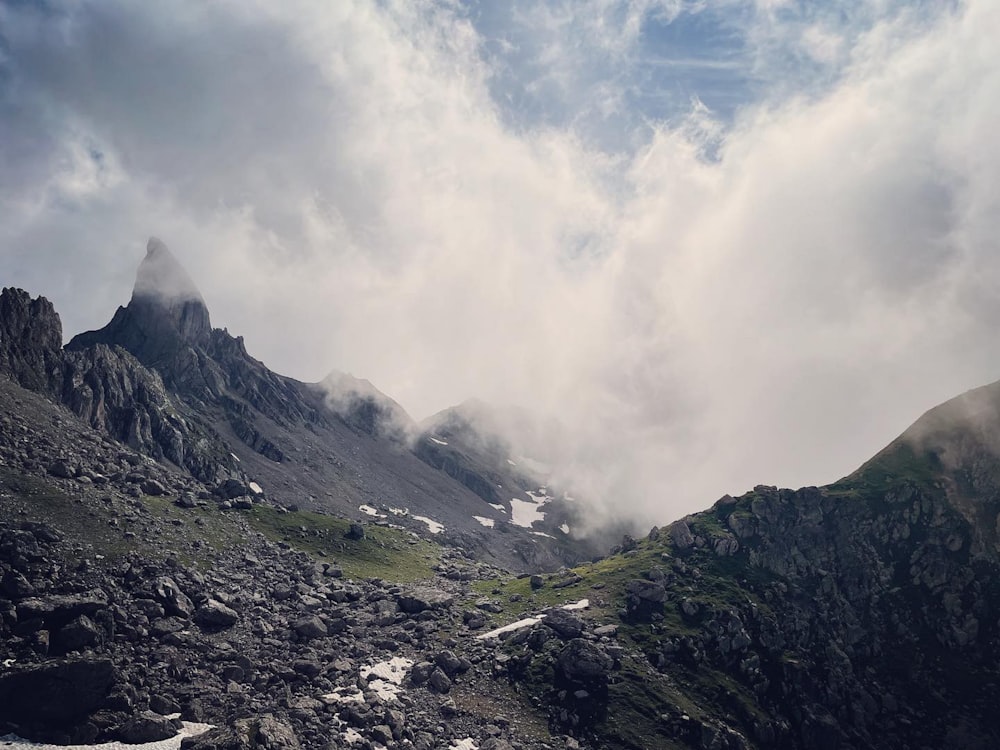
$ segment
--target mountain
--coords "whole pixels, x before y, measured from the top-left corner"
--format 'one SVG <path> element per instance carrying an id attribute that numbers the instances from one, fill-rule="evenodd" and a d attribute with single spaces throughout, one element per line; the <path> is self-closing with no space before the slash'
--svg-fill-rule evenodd
<path id="1" fill-rule="evenodd" d="M 65 347 L 69 358 L 95 351 L 126 352 L 160 378 L 177 421 L 165 439 L 174 446 L 146 446 L 154 457 L 165 457 L 210 485 L 254 487 L 253 493 L 280 505 L 339 513 L 361 520 L 373 519 L 427 533 L 441 533 L 443 538 L 510 567 L 553 569 L 593 554 L 593 546 L 569 539 L 557 545 L 525 528 L 507 522 L 501 513 L 462 483 L 425 461 L 409 447 L 417 428 L 402 408 L 367 382 L 336 371 L 318 384 L 307 384 L 276 374 L 247 353 L 243 339 L 211 326 L 210 316 L 200 291 L 166 246 L 154 237 L 139 268 L 131 301 L 118 309 L 106 327 L 76 336 Z M 166 433 L 161 429 L 152 435 L 153 442 Z"/>
<path id="2" fill-rule="evenodd" d="M 104 329 L 79 336 L 63 349 L 60 320 L 48 302 L 11 288 L 0 293 L 0 735 L 10 732 L 46 742 L 163 741 L 191 749 L 398 748 L 491 750 L 573 748 L 799 749 L 997 747 L 1000 734 L 994 715 L 1000 692 L 1000 382 L 969 392 L 928 412 L 857 471 L 831 485 L 793 490 L 761 485 L 637 538 L 620 538 L 615 553 L 563 568 L 555 560 L 586 547 L 546 536 L 559 493 L 544 470 L 545 441 L 531 442 L 531 419 L 473 401 L 418 424 L 369 382 L 336 372 L 319 385 L 277 376 L 246 353 L 241 341 L 211 326 L 204 300 L 161 243 L 151 243 L 131 300 Z M 405 493 L 411 513 L 394 515 L 390 499 Z M 527 507 L 535 508 L 530 529 L 509 521 Z M 449 527 L 436 535 L 415 510 Z"/>
<path id="3" fill-rule="evenodd" d="M 586 527 L 590 498 L 575 496 L 576 489 L 560 486 L 561 479 L 553 476 L 551 466 L 559 461 L 554 448 L 569 440 L 565 429 L 553 420 L 543 421 L 517 407 L 497 407 L 478 400 L 470 400 L 431 416 L 420 424 L 413 451 L 421 460 L 451 476 L 504 515 L 512 523 L 548 536 L 552 544 L 566 544 L 570 549 L 587 551 L 592 556 L 606 550 L 633 528 L 628 523 L 608 524 L 597 530 Z"/>

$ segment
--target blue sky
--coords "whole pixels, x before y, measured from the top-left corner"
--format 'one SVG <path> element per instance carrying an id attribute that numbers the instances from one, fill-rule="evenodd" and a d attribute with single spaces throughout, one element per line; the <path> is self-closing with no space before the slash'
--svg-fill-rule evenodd
<path id="1" fill-rule="evenodd" d="M 245 336 L 249 350 L 278 371 L 315 382 L 335 368 L 369 379 L 419 418 L 471 397 L 518 404 L 565 421 L 575 439 L 560 447 L 559 470 L 596 496 L 621 501 L 646 520 L 661 522 L 762 482 L 789 485 L 827 482 L 849 472 L 936 402 L 998 377 L 1000 161 L 994 126 L 1000 119 L 1000 6 L 985 0 L 953 2 L 754 0 L 567 0 L 464 3 L 446 0 L 317 0 L 136 3 L 124 0 L 0 4 L 0 281 L 51 298 L 69 335 L 102 325 L 127 298 L 149 234 L 162 238 L 189 270 L 209 304 L 215 323 Z"/>
<path id="2" fill-rule="evenodd" d="M 612 150 L 629 147 L 645 121 L 674 121 L 690 112 L 693 99 L 701 102 L 722 120 L 731 120 L 737 109 L 755 96 L 753 75 L 739 18 L 744 12 L 734 7 L 725 13 L 704 9 L 675 13 L 655 10 L 641 17 L 635 37 L 610 49 L 580 43 L 562 71 L 552 71 L 551 45 L 575 39 L 567 33 L 580 23 L 569 13 L 550 12 L 548 27 L 540 23 L 538 3 L 476 3 L 467 7 L 468 16 L 483 38 L 486 54 L 497 62 L 490 90 L 507 118 L 516 126 L 573 126 Z M 618 3 L 607 12 L 609 25 L 626 25 L 627 5 Z"/>

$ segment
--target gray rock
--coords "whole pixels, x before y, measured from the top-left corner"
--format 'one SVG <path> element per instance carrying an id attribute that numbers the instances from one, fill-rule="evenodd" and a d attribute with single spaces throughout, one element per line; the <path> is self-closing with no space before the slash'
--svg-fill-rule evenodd
<path id="1" fill-rule="evenodd" d="M 108 606 L 108 596 L 102 589 L 95 589 L 87 593 L 49 596 L 44 598 L 32 598 L 24 599 L 16 605 L 18 620 L 26 620 L 35 618 L 42 619 L 47 623 L 61 625 L 81 615 L 92 616 Z"/>
<path id="2" fill-rule="evenodd" d="M 410 671 L 410 680 L 413 684 L 418 685 L 425 683 L 430 677 L 436 668 L 435 664 L 426 661 L 422 661 L 414 665 Z"/>
<path id="3" fill-rule="evenodd" d="M 451 690 L 452 682 L 446 674 L 439 666 L 432 671 L 428 680 L 428 684 L 430 688 L 439 693 L 447 693 Z"/>
<path id="4" fill-rule="evenodd" d="M 130 719 L 118 729 L 117 735 L 120 741 L 129 744 L 139 744 L 160 741 L 175 737 L 181 727 L 179 722 L 151 712 L 145 712 Z"/>
<path id="5" fill-rule="evenodd" d="M 150 496 L 161 496 L 167 494 L 167 489 L 160 481 L 150 478 L 146 478 L 141 484 L 141 488 L 143 493 Z"/>
<path id="6" fill-rule="evenodd" d="M 26 728 L 34 726 L 51 729 L 74 726 L 103 706 L 119 678 L 110 661 L 105 659 L 99 660 L 82 659 L 78 660 L 64 660 L 26 667 L 15 667 L 0 674 L 0 722 L 9 722 Z"/>
<path id="7" fill-rule="evenodd" d="M 190 598 L 183 592 L 175 581 L 171 577 L 162 576 L 155 580 L 153 592 L 157 599 L 163 606 L 167 614 L 188 619 L 194 614 L 194 605 Z"/>
<path id="8" fill-rule="evenodd" d="M 626 590 L 631 596 L 643 601 L 654 603 L 663 603 L 666 594 L 664 586 L 658 582 L 641 579 L 632 579 L 626 585 Z"/>
<path id="9" fill-rule="evenodd" d="M 79 651 L 96 646 L 103 640 L 103 635 L 91 619 L 85 615 L 81 615 L 58 631 L 55 639 L 60 650 L 64 652 Z"/>
<path id="10" fill-rule="evenodd" d="M 433 609 L 442 609 L 451 606 L 455 599 L 452 594 L 430 587 L 414 587 L 397 596 L 397 602 L 403 611 L 410 614 L 414 614 Z"/>
<path id="11" fill-rule="evenodd" d="M 328 629 L 325 623 L 317 616 L 312 615 L 298 619 L 292 626 L 293 630 L 301 637 L 308 640 L 328 636 Z"/>
<path id="12" fill-rule="evenodd" d="M 393 734 L 391 728 L 386 725 L 375 725 L 370 731 L 370 737 L 375 742 L 386 746 L 393 742 Z"/>
<path id="13" fill-rule="evenodd" d="M 184 739 L 181 745 L 182 750 L 302 750 L 294 730 L 288 724 L 268 714 L 257 718 L 237 720 L 231 727 L 220 727 L 195 737 Z"/>
<path id="14" fill-rule="evenodd" d="M 472 667 L 471 662 L 464 658 L 456 656 L 451 650 L 445 650 L 438 653 L 435 657 L 435 663 L 439 667 L 450 677 L 466 672 Z"/>
<path id="15" fill-rule="evenodd" d="M 687 523 L 683 520 L 678 520 L 669 526 L 667 532 L 675 550 L 682 551 L 694 546 L 694 537 Z"/>
<path id="16" fill-rule="evenodd" d="M 556 660 L 556 672 L 571 684 L 587 687 L 606 684 L 614 664 L 612 658 L 594 643 L 581 639 L 573 639 L 560 652 Z"/>
<path id="17" fill-rule="evenodd" d="M 585 622 L 570 611 L 561 608 L 557 608 L 549 611 L 541 622 L 546 626 L 556 632 L 562 639 L 567 640 L 580 637 L 585 629 Z"/>
<path id="18" fill-rule="evenodd" d="M 150 710 L 161 715 L 167 715 L 177 713 L 181 713 L 181 707 L 176 701 L 169 697 L 158 694 L 150 695 L 149 704 Z"/>
<path id="19" fill-rule="evenodd" d="M 231 608 L 216 600 L 210 598 L 198 607 L 195 616 L 196 621 L 205 628 L 218 629 L 232 627 L 239 619 L 238 613 Z"/>
<path id="20" fill-rule="evenodd" d="M 47 468 L 47 472 L 52 476 L 59 478 L 70 479 L 74 477 L 76 473 L 74 468 L 66 461 L 62 459 L 59 459 L 51 463 Z"/>

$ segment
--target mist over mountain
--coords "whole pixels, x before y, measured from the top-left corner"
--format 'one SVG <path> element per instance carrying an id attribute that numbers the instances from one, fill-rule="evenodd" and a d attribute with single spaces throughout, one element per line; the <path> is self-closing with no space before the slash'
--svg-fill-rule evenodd
<path id="1" fill-rule="evenodd" d="M 1000 658 L 1000 347 L 999 62 L 1000 4 L 989 0 L 687 1 L 669 0 L 292 0 L 276 2 L 0 1 L 0 733 L 63 746 L 112 742 L 174 750 L 648 750 L 997 748 Z"/>
<path id="2" fill-rule="evenodd" d="M 647 519 L 681 515 L 766 477 L 791 486 L 843 477 L 902 429 L 916 411 L 993 378 L 1000 360 L 991 344 L 998 319 L 997 288 L 994 117 L 1000 78 L 990 50 L 1000 19 L 990 2 L 850 4 L 844 11 L 802 3 L 514 2 L 492 9 L 481 3 L 348 3 L 343 13 L 304 1 L 275 11 L 252 5 L 200 6 L 182 1 L 154 9 L 126 3 L 6 4 L 3 11 L 4 140 L 0 147 L 0 242 L 5 281 L 54 300 L 69 336 L 107 323 L 106 300 L 127 301 L 134 281 L 132 264 L 149 230 L 160 231 L 210 300 L 213 323 L 241 333 L 254 356 L 303 382 L 319 381 L 334 367 L 368 379 L 419 420 L 470 398 L 520 406 L 568 425 L 568 472 Z M 288 331 L 309 330 L 307 347 Z"/>
<path id="3" fill-rule="evenodd" d="M 0 688 L 0 732 L 49 743 L 162 742 L 189 750 L 351 746 L 525 750 L 673 747 L 693 749 L 991 747 L 1000 741 L 994 720 L 1000 647 L 1000 382 L 982 387 L 935 407 L 853 473 L 832 484 L 787 490 L 763 484 L 641 535 L 629 534 L 629 508 L 572 494 L 554 470 L 567 428 L 520 409 L 467 401 L 419 423 L 369 381 L 335 371 L 317 385 L 278 375 L 248 354 L 241 338 L 211 327 L 207 305 L 165 244 L 152 239 L 130 300 L 105 327 L 62 342 L 61 321 L 49 301 L 9 287 L 0 292 Z"/>

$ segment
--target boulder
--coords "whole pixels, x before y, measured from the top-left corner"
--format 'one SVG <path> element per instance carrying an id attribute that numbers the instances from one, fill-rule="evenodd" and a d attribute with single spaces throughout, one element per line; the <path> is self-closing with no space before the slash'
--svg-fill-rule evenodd
<path id="1" fill-rule="evenodd" d="M 65 460 L 60 459 L 51 463 L 47 468 L 47 472 L 52 476 L 59 478 L 69 479 L 74 477 L 76 472 L 72 466 Z"/>
<path id="2" fill-rule="evenodd" d="M 452 594 L 430 587 L 413 587 L 397 596 L 397 602 L 401 610 L 409 614 L 414 614 L 433 609 L 443 609 L 452 605 L 455 599 Z"/>
<path id="3" fill-rule="evenodd" d="M 57 595 L 44 598 L 28 598 L 18 602 L 16 610 L 19 621 L 34 619 L 41 619 L 51 627 L 60 627 L 82 615 L 92 616 L 108 606 L 108 596 L 102 589 L 96 589 L 82 594 Z"/>
<path id="4" fill-rule="evenodd" d="M 55 637 L 56 645 L 61 652 L 79 651 L 99 645 L 103 639 L 103 635 L 99 628 L 85 615 L 81 615 L 58 631 Z"/>
<path id="5" fill-rule="evenodd" d="M 592 686 L 596 684 L 606 684 L 614 663 L 611 657 L 594 643 L 578 638 L 570 641 L 557 656 L 556 663 L 556 672 L 572 684 L 584 686 Z"/>
<path id="6" fill-rule="evenodd" d="M 130 719 L 118 729 L 117 735 L 121 742 L 129 744 L 139 744 L 159 741 L 169 739 L 177 735 L 181 727 L 180 720 L 170 719 L 152 712 L 145 712 Z"/>
<path id="7" fill-rule="evenodd" d="M 694 537 L 687 523 L 681 519 L 668 526 L 668 534 L 675 550 L 680 551 L 686 550 L 694 545 Z"/>
<path id="8" fill-rule="evenodd" d="M 220 629 L 233 626 L 239 619 L 238 613 L 231 608 L 216 600 L 210 598 L 199 606 L 195 614 L 195 619 L 201 627 L 212 629 Z"/>
<path id="9" fill-rule="evenodd" d="M 312 615 L 310 616 L 302 617 L 293 624 L 292 628 L 299 636 L 307 640 L 327 636 L 328 634 L 328 629 L 325 623 L 317 616 Z"/>
<path id="10" fill-rule="evenodd" d="M 24 731 L 37 727 L 44 730 L 69 729 L 84 721 L 103 706 L 119 678 L 109 659 L 62 660 L 26 667 L 14 667 L 0 675 L 0 722 L 16 724 Z"/>
<path id="11" fill-rule="evenodd" d="M 543 624 L 556 632 L 562 639 L 567 640 L 580 637 L 584 631 L 586 626 L 583 620 L 568 610 L 557 608 L 550 610 L 542 621 Z"/>
<path id="12" fill-rule="evenodd" d="M 194 605 L 190 598 L 184 593 L 173 579 L 164 575 L 155 580 L 153 592 L 156 598 L 163 606 L 167 614 L 189 619 L 194 612 Z"/>
<path id="13" fill-rule="evenodd" d="M 451 690 L 452 683 L 448 676 L 440 667 L 436 667 L 431 673 L 427 682 L 430 688 L 436 692 L 441 693 L 447 693 Z"/>
<path id="14" fill-rule="evenodd" d="M 167 494 L 167 489 L 160 481 L 150 478 L 145 478 L 140 485 L 143 493 L 150 496 L 161 496 Z"/>
<path id="15" fill-rule="evenodd" d="M 626 609 L 629 619 L 633 621 L 648 621 L 655 615 L 662 613 L 666 592 L 664 586 L 659 582 L 642 579 L 633 579 L 626 584 Z"/>
<path id="16" fill-rule="evenodd" d="M 301 747 L 293 730 L 288 724 L 269 715 L 258 717 L 238 720 L 230 727 L 219 727 L 197 736 L 183 739 L 181 746 L 182 750 L 300 750 Z"/>

